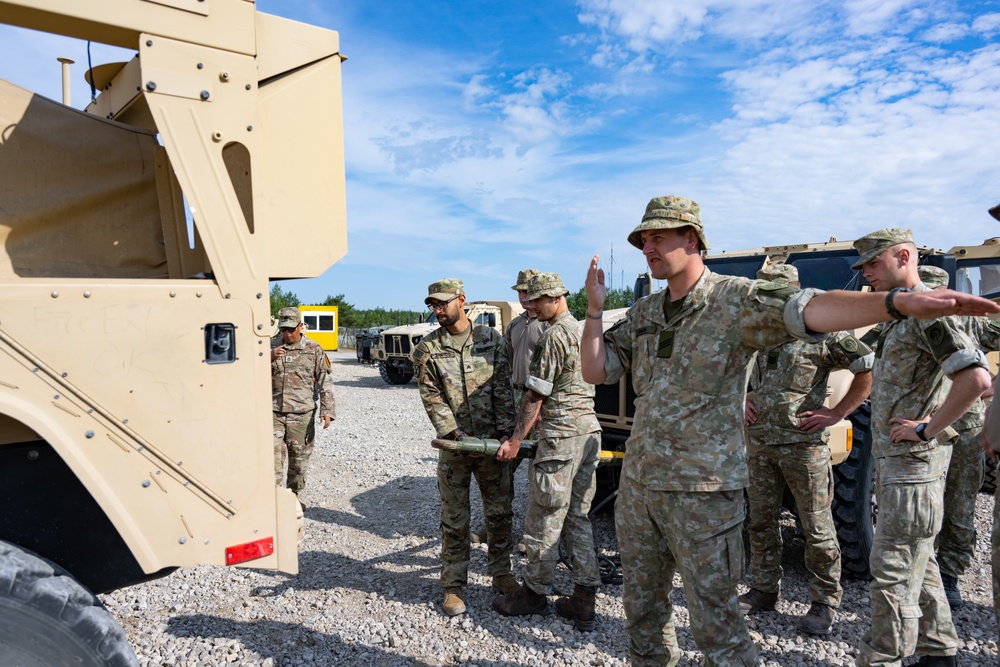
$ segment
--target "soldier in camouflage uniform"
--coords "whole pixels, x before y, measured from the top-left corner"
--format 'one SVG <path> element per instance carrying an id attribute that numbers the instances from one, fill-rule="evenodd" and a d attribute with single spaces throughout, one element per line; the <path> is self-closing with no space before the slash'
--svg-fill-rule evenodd
<path id="1" fill-rule="evenodd" d="M 276 485 L 286 485 L 285 464 L 287 458 L 287 486 L 298 495 L 305 487 L 308 464 L 314 447 L 316 404 L 319 400 L 320 420 L 324 429 L 328 428 L 335 415 L 335 403 L 330 376 L 330 362 L 321 346 L 303 335 L 298 307 L 286 307 L 279 311 L 279 327 L 282 343 L 271 351 L 273 418 Z"/>
<path id="2" fill-rule="evenodd" d="M 966 333 L 963 318 L 913 319 L 889 309 L 894 319 L 884 327 L 878 341 L 872 393 L 872 448 L 876 464 L 879 516 L 870 558 L 872 626 L 862 639 L 856 665 L 900 665 L 903 658 L 916 652 L 922 665 L 955 665 L 958 640 L 941 580 L 933 544 L 942 524 L 944 488 L 953 444 L 941 436 L 952 423 L 966 412 L 988 387 L 990 379 L 984 354 Z M 861 270 L 876 292 L 887 293 L 887 307 L 901 291 L 933 293 L 920 280 L 917 270 L 918 254 L 909 229 L 885 228 L 857 240 L 854 245 L 860 256 L 853 268 Z"/>
<path id="3" fill-rule="evenodd" d="M 856 328 L 891 318 L 887 304 L 906 314 L 922 317 L 1000 312 L 996 304 L 957 292 L 905 294 L 886 304 L 882 295 L 856 292 L 804 290 L 778 284 L 715 274 L 705 267 L 700 253 L 708 247 L 696 202 L 679 197 L 657 197 L 650 202 L 639 226 L 629 236 L 630 243 L 643 251 L 653 277 L 668 282 L 668 289 L 638 300 L 622 322 L 603 333 L 601 323 L 607 289 L 595 255 L 587 274 L 588 307 L 581 345 L 581 363 L 585 382 L 614 383 L 631 370 L 636 397 L 635 419 L 626 450 L 616 509 L 616 524 L 624 574 L 624 602 L 632 662 L 636 665 L 675 665 L 679 658 L 670 597 L 675 569 L 682 574 L 692 630 L 707 667 L 756 664 L 757 654 L 738 604 L 736 588 L 743 575 L 743 548 L 740 530 L 744 517 L 743 490 L 748 484 L 743 424 L 747 368 L 755 351 L 794 339 L 817 341 L 823 337 L 812 333 Z"/>
<path id="4" fill-rule="evenodd" d="M 513 429 L 514 408 L 510 382 L 510 365 L 499 333 L 489 326 L 473 325 L 464 311 L 465 295 L 462 280 L 445 279 L 431 284 L 425 302 L 436 315 L 441 326 L 423 338 L 414 351 L 420 397 L 438 438 L 458 439 L 465 435 L 487 438 L 507 439 Z M 481 492 L 487 532 L 488 570 L 494 588 L 503 592 L 520 588 L 511 573 L 512 523 L 510 465 L 490 458 L 439 450 L 437 474 L 441 502 L 442 566 L 440 582 L 444 590 L 443 610 L 451 617 L 466 611 L 462 589 L 467 582 L 470 557 L 470 485 L 474 476 Z"/>
<path id="5" fill-rule="evenodd" d="M 510 461 L 537 420 L 540 441 L 529 471 L 529 494 L 524 537 L 527 561 L 520 590 L 495 599 L 494 608 L 503 615 L 529 615 L 543 612 L 547 606 L 547 595 L 551 593 L 561 537 L 569 556 L 575 587 L 573 596 L 557 599 L 556 610 L 562 616 L 572 620 L 580 631 L 592 631 L 595 626 L 595 592 L 601 583 L 588 511 L 596 490 L 595 472 L 600 453 L 599 425 L 594 410 L 594 387 L 583 381 L 579 363 L 578 324 L 569 311 L 566 302 L 567 291 L 558 273 L 542 273 L 529 280 L 527 297 L 538 311 L 538 319 L 548 325 L 535 350 L 526 382 L 527 393 L 519 409 L 514 434 L 497 453 L 498 460 Z"/>
<path id="6" fill-rule="evenodd" d="M 944 490 L 944 516 L 935 546 L 942 582 L 950 608 L 954 611 L 964 605 L 958 586 L 958 580 L 965 572 L 973 558 L 976 540 L 975 519 L 975 505 L 984 477 L 984 455 L 981 438 L 986 406 L 980 397 L 968 411 L 952 424 L 958 435 L 953 441 L 953 449 Z M 994 351 L 1000 348 L 1000 324 L 987 318 L 964 318 L 967 332 L 983 351 Z M 933 289 L 947 287 L 950 274 L 937 267 L 924 265 L 918 267 L 918 276 L 923 283 Z"/>
<path id="7" fill-rule="evenodd" d="M 814 634 L 829 635 L 842 594 L 840 582 L 841 555 L 832 513 L 833 475 L 826 428 L 849 416 L 867 397 L 871 387 L 872 350 L 851 335 L 840 331 L 817 343 L 795 341 L 762 350 L 757 355 L 751 376 L 752 393 L 747 396 L 747 420 L 749 479 L 750 590 L 739 598 L 741 610 L 747 613 L 774 609 L 780 591 L 782 546 L 779 517 L 785 483 L 793 493 L 805 540 L 805 565 L 811 576 L 809 612 L 799 620 L 799 629 Z M 848 369 L 855 375 L 847 392 L 838 404 L 828 409 L 824 405 L 829 375 L 833 369 Z M 759 270 L 756 278 L 799 286 L 796 267 L 783 263 Z"/>

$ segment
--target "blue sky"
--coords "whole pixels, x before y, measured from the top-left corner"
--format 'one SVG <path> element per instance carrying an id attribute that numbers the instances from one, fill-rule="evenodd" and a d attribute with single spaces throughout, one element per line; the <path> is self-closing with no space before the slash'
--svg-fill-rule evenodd
<path id="1" fill-rule="evenodd" d="M 570 290 L 581 287 L 590 256 L 600 254 L 606 269 L 614 252 L 613 282 L 629 284 L 646 264 L 625 240 L 651 197 L 676 193 L 699 201 L 712 251 L 856 237 L 884 226 L 910 226 L 918 243 L 945 249 L 1000 235 L 1000 226 L 985 211 L 1000 200 L 1000 2 L 899 0 L 585 0 L 446 2 L 258 0 L 258 9 L 339 30 L 343 54 L 349 245 L 348 255 L 319 279 L 282 282 L 306 303 L 341 293 L 358 307 L 420 308 L 427 283 L 442 277 L 463 277 L 470 298 L 507 299 L 519 268 L 559 271 Z M 51 37 L 30 42 L 24 32 L 0 27 L 0 76 L 53 97 L 59 97 L 58 54 L 86 61 L 84 44 Z M 95 46 L 94 63 L 116 58 Z M 84 104 L 85 90 L 75 83 L 76 107 Z"/>

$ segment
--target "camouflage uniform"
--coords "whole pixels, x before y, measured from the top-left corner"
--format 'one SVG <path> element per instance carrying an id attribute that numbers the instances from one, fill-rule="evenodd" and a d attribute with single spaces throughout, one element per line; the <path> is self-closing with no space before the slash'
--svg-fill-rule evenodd
<path id="1" fill-rule="evenodd" d="M 275 480 L 278 487 L 286 484 L 284 469 L 287 457 L 287 487 L 297 494 L 305 487 L 308 463 L 314 448 L 315 433 L 316 401 L 320 404 L 320 417 L 335 418 L 335 403 L 330 376 L 330 362 L 321 346 L 303 335 L 297 342 L 280 345 L 285 351 L 284 355 L 271 361 L 275 466 Z M 298 323 L 298 310 L 293 308 L 281 310 L 280 326 L 293 324 L 288 317 L 294 317 L 294 322 Z M 296 312 L 290 316 L 289 310 Z"/>
<path id="2" fill-rule="evenodd" d="M 568 311 L 549 323 L 535 350 L 525 387 L 545 398 L 541 402 L 538 449 L 529 469 L 529 494 L 524 537 L 527 562 L 523 576 L 524 584 L 538 594 L 551 595 L 555 568 L 558 562 L 560 537 L 565 544 L 573 571 L 573 582 L 581 586 L 598 587 L 601 582 L 594 549 L 593 532 L 588 512 L 596 490 L 595 472 L 600 453 L 599 425 L 594 412 L 594 387 L 583 381 L 580 365 L 578 323 Z M 539 283 L 532 282 L 532 294 Z M 538 280 L 553 274 L 541 274 Z"/>
<path id="3" fill-rule="evenodd" d="M 757 653 L 738 605 L 736 587 L 743 577 L 743 543 L 740 529 L 745 516 L 743 490 L 748 484 L 743 410 L 748 368 L 755 351 L 796 338 L 814 341 L 824 338 L 806 333 L 802 312 L 816 290 L 798 291 L 786 285 L 718 275 L 706 269 L 692 291 L 666 315 L 668 290 L 643 298 L 630 308 L 625 319 L 604 333 L 606 383 L 613 384 L 631 370 L 635 393 L 635 419 L 626 450 L 616 510 L 616 525 L 623 565 L 625 606 L 632 662 L 636 665 L 674 665 L 679 657 L 673 625 L 670 595 L 674 570 L 680 570 L 684 583 L 692 632 L 708 666 L 756 663 Z M 703 235 L 695 203 L 678 198 L 651 201 L 643 224 L 656 207 L 669 207 L 674 199 L 695 207 L 694 216 L 677 218 Z M 632 238 L 644 228 L 642 224 L 628 239 L 641 249 L 641 240 Z"/>
<path id="4" fill-rule="evenodd" d="M 811 575 L 810 596 L 812 602 L 837 608 L 842 595 L 840 582 L 841 555 L 832 513 L 833 477 L 827 430 L 823 429 L 811 434 L 799 428 L 797 414 L 823 407 L 830 372 L 835 369 L 848 369 L 854 374 L 870 371 L 874 358 L 872 351 L 852 335 L 840 332 L 817 344 L 795 341 L 758 352 L 751 379 L 753 402 L 757 409 L 757 422 L 747 426 L 750 484 L 748 491 L 750 507 L 749 530 L 751 550 L 750 575 L 751 586 L 766 593 L 778 593 L 781 579 L 782 540 L 778 520 L 786 481 L 795 499 L 805 538 L 805 565 Z"/>
<path id="5" fill-rule="evenodd" d="M 872 406 L 872 444 L 877 476 L 876 492 L 879 515 L 870 557 L 872 621 L 861 643 L 856 665 L 900 665 L 903 657 L 912 654 L 947 656 L 957 653 L 958 641 L 934 552 L 934 540 L 941 527 L 944 486 L 952 448 L 949 442 L 939 440 L 891 442 L 889 420 L 894 417 L 922 421 L 938 409 L 950 390 L 949 376 L 970 367 L 986 367 L 985 357 L 965 332 L 960 318 L 948 317 L 926 320 L 907 318 L 887 323 L 880 334 L 873 373 Z M 909 230 L 889 229 L 873 233 L 855 242 L 861 256 L 857 269 L 893 245 L 910 241 Z M 918 282 L 913 291 L 928 291 L 928 286 Z"/>
<path id="6" fill-rule="evenodd" d="M 444 326 L 425 336 L 414 351 L 420 397 L 438 437 L 446 438 L 458 429 L 465 434 L 488 438 L 499 438 L 510 435 L 513 429 L 513 400 L 510 388 L 510 366 L 499 334 L 492 327 L 472 325 L 472 333 L 460 348 Z M 439 450 L 437 471 L 438 485 L 441 500 L 442 568 L 440 583 L 443 588 L 462 587 L 467 583 L 470 554 L 470 486 L 473 475 L 481 491 L 487 534 L 488 556 L 488 575 L 496 577 L 511 573 L 511 527 L 510 466 L 491 457 L 473 456 Z"/>

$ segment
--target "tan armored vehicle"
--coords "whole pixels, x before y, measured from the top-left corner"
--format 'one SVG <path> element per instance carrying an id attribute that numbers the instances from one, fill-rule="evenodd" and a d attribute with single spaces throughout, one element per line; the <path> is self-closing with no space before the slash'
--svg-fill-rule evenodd
<path id="1" fill-rule="evenodd" d="M 0 285 L 0 579 L 0 665 L 136 665 L 121 630 L 92 595 L 161 576 L 186 565 L 237 565 L 295 573 L 302 512 L 292 492 L 274 485 L 269 358 L 269 280 L 319 276 L 346 252 L 346 237 L 339 39 L 337 33 L 260 13 L 247 0 L 1 0 L 0 22 L 131 49 L 138 55 L 129 62 L 100 65 L 87 74 L 100 93 L 83 113 L 0 80 Z M 289 249 L 282 232 L 290 223 L 308 243 Z"/>
<path id="2" fill-rule="evenodd" d="M 399 385 L 408 384 L 414 375 L 414 370 L 412 353 L 422 338 L 440 326 L 436 319 L 436 315 L 432 313 L 426 321 L 421 323 L 396 327 L 384 330 L 371 346 L 371 358 L 377 361 L 382 379 L 388 384 Z M 486 325 L 496 329 L 502 334 L 513 318 L 524 311 L 518 302 L 492 301 L 475 301 L 466 303 L 464 308 L 468 317 L 476 325 Z"/>
<path id="3" fill-rule="evenodd" d="M 834 463 L 835 483 L 834 517 L 842 550 L 844 576 L 869 577 L 868 563 L 877 511 L 874 501 L 874 462 L 871 456 L 870 405 L 866 402 L 845 422 L 831 429 L 830 445 Z M 803 288 L 870 290 L 860 271 L 850 269 L 858 256 L 851 243 L 832 240 L 825 243 L 787 245 L 709 255 L 704 262 L 713 272 L 754 278 L 758 269 L 769 263 L 790 263 L 796 267 Z M 993 238 L 978 246 L 957 246 L 945 252 L 926 248 L 920 248 L 921 263 L 941 267 L 951 274 L 951 288 L 993 299 L 1000 298 L 1000 239 Z M 603 430 L 603 449 L 623 451 L 633 422 L 635 396 L 630 377 L 626 376 L 620 383 L 596 387 L 595 407 Z M 595 507 L 615 493 L 620 469 L 608 467 L 598 470 L 598 490 Z M 845 370 L 832 373 L 828 389 L 828 404 L 839 402 L 850 383 L 850 374 Z M 604 318 L 605 329 L 621 317 L 621 311 L 606 311 Z M 990 355 L 995 373 L 997 355 Z"/>

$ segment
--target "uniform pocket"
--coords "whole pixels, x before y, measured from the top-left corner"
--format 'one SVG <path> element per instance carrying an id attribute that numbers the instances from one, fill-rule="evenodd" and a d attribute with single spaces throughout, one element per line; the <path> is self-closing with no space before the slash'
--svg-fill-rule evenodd
<path id="1" fill-rule="evenodd" d="M 565 460 L 548 459 L 543 461 L 532 462 L 531 473 L 532 478 L 531 501 L 544 508 L 554 509 L 568 504 L 572 480 L 570 475 L 571 469 L 571 461 Z"/>

